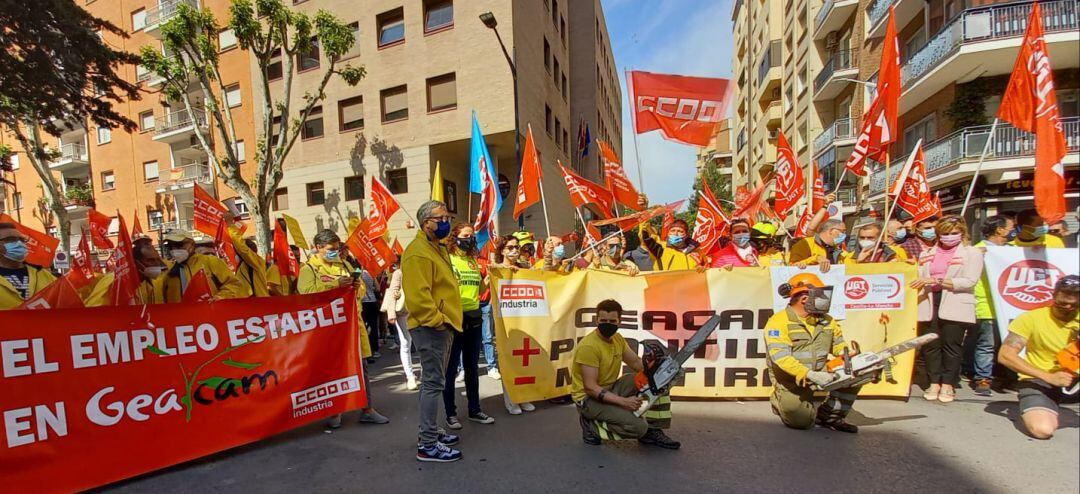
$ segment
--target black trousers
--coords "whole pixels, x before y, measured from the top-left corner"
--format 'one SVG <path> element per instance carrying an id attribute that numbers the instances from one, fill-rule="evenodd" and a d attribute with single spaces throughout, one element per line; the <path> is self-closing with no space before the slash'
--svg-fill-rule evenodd
<path id="1" fill-rule="evenodd" d="M 947 384 L 955 387 L 959 385 L 959 378 L 962 364 L 963 352 L 963 345 L 966 332 L 974 330 L 974 324 L 955 321 L 945 320 L 938 317 L 938 309 L 941 299 L 941 292 L 932 294 L 933 312 L 933 317 L 931 321 L 918 323 L 918 330 L 920 335 L 931 333 L 937 334 L 938 338 L 922 347 L 921 351 L 929 384 Z"/>
<path id="2" fill-rule="evenodd" d="M 455 400 L 455 381 L 459 362 L 462 366 L 465 374 L 465 385 L 469 416 L 481 413 L 479 393 L 479 386 L 478 365 L 480 356 L 482 339 L 482 312 L 478 309 L 464 313 L 462 333 L 453 332 L 453 340 L 445 373 L 445 386 L 443 390 L 443 400 L 447 417 L 458 415 Z"/>
<path id="3" fill-rule="evenodd" d="M 379 323 L 380 305 L 378 302 L 362 302 L 361 315 L 363 321 L 367 328 L 369 341 L 372 352 L 379 352 L 379 347 L 380 325 Z"/>

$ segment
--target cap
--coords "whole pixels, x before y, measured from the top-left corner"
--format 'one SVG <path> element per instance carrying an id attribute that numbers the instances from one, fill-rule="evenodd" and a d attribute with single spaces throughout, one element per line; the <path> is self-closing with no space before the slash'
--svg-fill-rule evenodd
<path id="1" fill-rule="evenodd" d="M 187 231 L 179 229 L 169 229 L 171 230 L 166 230 L 162 236 L 162 241 L 173 242 L 179 243 L 192 238 L 190 234 Z"/>
<path id="2" fill-rule="evenodd" d="M 769 222 L 757 222 L 751 229 L 752 233 L 756 232 L 763 236 L 772 236 L 776 234 L 779 228 L 774 224 Z"/>
<path id="3" fill-rule="evenodd" d="M 534 243 L 534 237 L 532 233 L 527 231 L 518 231 L 513 233 L 512 232 L 512 236 L 518 240 L 519 246 L 523 246 L 528 245 Z"/>

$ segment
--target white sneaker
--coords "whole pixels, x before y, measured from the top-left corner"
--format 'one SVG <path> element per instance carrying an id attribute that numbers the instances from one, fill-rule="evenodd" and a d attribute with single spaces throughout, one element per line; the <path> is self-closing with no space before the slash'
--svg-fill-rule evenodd
<path id="1" fill-rule="evenodd" d="M 493 369 L 488 370 L 487 375 L 490 378 L 494 380 L 501 380 L 501 375 L 497 368 L 493 368 Z"/>
<path id="2" fill-rule="evenodd" d="M 503 395 L 504 404 L 509 414 L 514 415 L 522 415 L 522 408 L 510 401 L 504 388 Z"/>
<path id="3" fill-rule="evenodd" d="M 464 371 L 462 371 L 457 374 L 455 381 L 458 383 L 463 383 L 465 378 L 465 376 Z"/>
<path id="4" fill-rule="evenodd" d="M 536 410 L 536 408 L 533 404 L 529 402 L 524 402 L 526 403 L 521 403 L 519 406 L 522 411 L 527 412 L 532 412 Z"/>
<path id="5" fill-rule="evenodd" d="M 415 378 L 407 378 L 406 388 L 409 390 L 414 390 L 418 389 L 418 384 Z"/>

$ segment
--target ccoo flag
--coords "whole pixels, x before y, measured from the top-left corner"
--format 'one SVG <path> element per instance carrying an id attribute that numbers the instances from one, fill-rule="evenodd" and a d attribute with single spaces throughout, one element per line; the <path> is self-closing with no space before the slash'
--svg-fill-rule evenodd
<path id="1" fill-rule="evenodd" d="M 528 125 L 525 146 L 522 158 L 520 178 L 516 196 L 513 217 L 518 218 L 530 206 L 541 201 L 541 194 L 540 189 L 542 177 L 542 170 L 530 125 Z"/>

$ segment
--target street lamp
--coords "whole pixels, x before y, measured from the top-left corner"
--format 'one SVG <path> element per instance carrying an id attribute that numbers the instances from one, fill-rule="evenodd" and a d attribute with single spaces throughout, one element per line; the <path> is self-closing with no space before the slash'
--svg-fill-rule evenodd
<path id="1" fill-rule="evenodd" d="M 515 57 L 511 56 L 502 39 L 497 28 L 497 20 L 492 12 L 488 11 L 479 15 L 479 18 L 485 26 L 493 31 L 498 41 L 511 72 L 513 84 L 514 118 L 515 122 L 514 133 L 515 154 L 516 162 L 520 164 L 521 159 L 519 108 L 518 81 L 516 67 L 514 60 L 516 57 L 516 46 L 515 49 Z M 524 214 L 518 220 L 519 227 L 524 227 Z"/>

